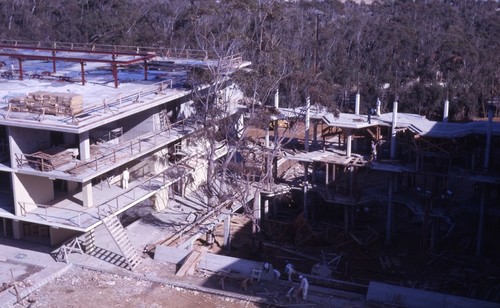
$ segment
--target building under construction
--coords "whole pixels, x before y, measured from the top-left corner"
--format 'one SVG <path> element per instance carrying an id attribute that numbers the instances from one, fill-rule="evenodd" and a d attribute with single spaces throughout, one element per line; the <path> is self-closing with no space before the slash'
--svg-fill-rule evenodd
<path id="1" fill-rule="evenodd" d="M 371 114 L 360 114 L 359 95 L 353 113 L 331 112 L 308 102 L 304 108 L 280 108 L 277 93 L 272 116 L 264 119 L 271 124 L 243 135 L 246 147 L 238 150 L 242 158 L 237 163 L 252 168 L 242 168 L 241 178 L 252 181 L 238 205 L 221 199 L 214 202 L 198 192 L 207 181 L 208 162 L 226 157 L 228 147 L 225 139 L 207 140 L 207 125 L 197 115 L 203 112 L 195 101 L 201 98 L 223 110 L 223 118 L 236 118 L 234 131 L 238 134 L 243 126 L 244 98 L 229 78 L 232 72 L 249 64 L 236 55 L 213 57 L 204 51 L 56 43 L 51 44 L 2 41 L 0 47 L 0 236 L 62 246 L 62 254 L 70 253 L 84 242 L 86 253 L 94 251 L 100 236 L 94 231 L 104 226 L 114 240 L 127 268 L 133 269 L 140 262 L 139 249 L 129 238 L 140 238 L 140 244 L 175 243 L 177 247 L 193 249 L 193 243 L 205 235 L 208 242 L 216 227 L 224 222 L 224 246 L 230 246 L 230 216 L 244 207 L 254 223 L 254 238 L 270 249 L 286 249 L 308 259 L 296 247 L 322 247 L 323 255 L 310 264 L 297 265 L 302 272 L 312 273 L 310 265 L 324 268 L 318 274 L 318 284 L 325 276 L 367 284 L 372 279 L 399 283 L 406 279 L 404 265 L 428 266 L 454 262 L 457 255 L 473 258 L 477 264 L 489 259 L 490 266 L 482 271 L 475 268 L 472 282 L 451 288 L 456 294 L 499 302 L 500 288 L 497 237 L 500 231 L 500 123 L 494 121 L 495 105 L 491 104 L 487 120 L 466 123 L 447 122 L 447 105 L 443 122 L 434 122 L 418 115 L 399 113 L 396 101 L 392 112 L 383 112 L 378 105 Z M 126 230 L 118 216 L 147 202 L 155 208 L 154 220 L 163 224 L 136 225 Z M 216 72 L 220 78 L 217 86 L 196 82 L 195 75 L 201 70 Z M 456 272 L 457 281 L 473 274 Z M 177 219 L 183 222 L 160 229 Z M 262 180 L 269 169 L 273 178 Z M 443 291 L 443 287 L 426 287 L 432 290 Z"/>

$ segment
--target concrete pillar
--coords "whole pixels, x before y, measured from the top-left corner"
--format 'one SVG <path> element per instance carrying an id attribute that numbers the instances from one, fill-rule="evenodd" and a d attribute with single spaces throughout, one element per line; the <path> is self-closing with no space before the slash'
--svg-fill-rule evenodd
<path id="1" fill-rule="evenodd" d="M 360 94 L 359 91 L 356 95 L 355 100 L 355 115 L 359 115 L 360 113 Z"/>
<path id="2" fill-rule="evenodd" d="M 279 108 L 279 88 L 277 88 L 275 93 L 274 100 L 274 106 L 275 108 Z"/>
<path id="3" fill-rule="evenodd" d="M 309 152 L 309 145 L 310 125 L 310 98 L 309 95 L 306 99 L 306 106 L 305 125 L 305 137 L 304 141 L 305 151 Z"/>
<path id="4" fill-rule="evenodd" d="M 253 224 L 252 229 L 252 230 L 255 235 L 258 231 L 258 227 L 260 227 L 261 215 L 261 198 L 260 193 L 257 192 L 255 195 L 253 202 L 253 215 L 255 223 Z"/>
<path id="5" fill-rule="evenodd" d="M 392 223 L 392 217 L 393 197 L 393 191 L 394 175 L 392 172 L 389 176 L 388 193 L 387 215 L 386 226 L 386 236 L 385 243 L 388 244 L 391 242 L 391 235 L 392 229 L 391 231 Z"/>
<path id="6" fill-rule="evenodd" d="M 487 170 L 489 169 L 490 154 L 491 146 L 492 126 L 494 107 L 492 106 L 488 106 L 488 118 L 486 136 L 485 154 L 484 159 L 484 169 Z"/>
<path id="7" fill-rule="evenodd" d="M 88 131 L 81 133 L 79 136 L 79 144 L 80 160 L 85 161 L 90 159 L 90 147 L 89 132 Z"/>
<path id="8" fill-rule="evenodd" d="M 478 226 L 477 235 L 477 239 L 475 255 L 479 257 L 480 255 L 481 257 L 482 249 L 482 245 L 484 226 L 484 220 L 485 208 L 487 193 L 486 184 L 482 184 L 481 187 L 480 206 L 479 213 Z"/>
<path id="9" fill-rule="evenodd" d="M 318 133 L 317 134 L 318 128 L 318 124 L 316 121 L 313 125 L 313 146 L 316 147 L 317 147 L 318 143 L 317 137 Z"/>
<path id="10" fill-rule="evenodd" d="M 329 164 L 327 163 L 325 163 L 325 184 L 328 185 L 329 183 Z"/>
<path id="11" fill-rule="evenodd" d="M 264 146 L 265 148 L 269 148 L 269 125 L 266 125 L 265 132 L 265 142 Z"/>
<path id="12" fill-rule="evenodd" d="M 268 219 L 269 215 L 269 200 L 265 200 L 264 203 L 264 219 Z"/>
<path id="13" fill-rule="evenodd" d="M 447 98 L 444 103 L 443 118 L 443 122 L 448 122 L 449 106 L 449 101 Z"/>
<path id="14" fill-rule="evenodd" d="M 381 115 L 381 102 L 379 98 L 377 98 L 376 107 L 376 115 L 379 116 Z"/>
<path id="15" fill-rule="evenodd" d="M 15 220 L 12 221 L 13 234 L 13 238 L 16 239 L 22 239 L 23 235 L 22 226 L 22 222 Z"/>
<path id="16" fill-rule="evenodd" d="M 352 140 L 353 140 L 352 136 L 352 132 L 351 130 L 347 130 L 346 133 L 347 133 L 346 150 L 346 156 L 349 157 L 352 155 Z"/>
<path id="17" fill-rule="evenodd" d="M 231 219 L 230 214 L 227 214 L 227 215 L 223 222 L 224 231 L 223 246 L 226 251 L 229 251 L 230 249 L 230 229 Z"/>
<path id="18" fill-rule="evenodd" d="M 83 183 L 82 184 L 82 194 L 83 206 L 86 207 L 93 207 L 93 194 L 92 189 L 93 189 L 91 180 L 88 181 Z"/>
<path id="19" fill-rule="evenodd" d="M 306 162 L 304 165 L 304 175 L 303 194 L 303 205 L 304 217 L 307 221 L 308 217 L 308 208 L 307 204 L 308 196 L 308 175 L 309 163 Z"/>
<path id="20" fill-rule="evenodd" d="M 396 153 L 396 135 L 397 119 L 398 107 L 398 103 L 399 102 L 395 101 L 393 107 L 392 123 L 391 130 L 391 136 L 390 153 L 390 157 L 391 159 L 395 159 Z"/>

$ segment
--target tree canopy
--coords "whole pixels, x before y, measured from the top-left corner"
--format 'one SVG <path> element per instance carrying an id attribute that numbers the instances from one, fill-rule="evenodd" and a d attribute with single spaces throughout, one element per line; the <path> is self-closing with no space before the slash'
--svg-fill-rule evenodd
<path id="1" fill-rule="evenodd" d="M 451 103 L 450 115 L 457 121 L 484 114 L 486 102 L 499 98 L 500 60 L 500 7 L 497 1 L 438 0 L 412 1 L 397 0 L 385 1 L 379 0 L 369 4 L 331 0 L 315 1 L 245 0 L 52 0 L 1 0 L 0 5 L 0 38 L 12 40 L 54 41 L 204 49 L 224 54 L 228 52 L 242 52 L 245 58 L 253 63 L 252 69 L 235 77 L 248 96 L 271 105 L 274 91 L 279 86 L 282 103 L 291 106 L 303 105 L 306 96 L 310 96 L 313 102 L 329 106 L 337 106 L 345 111 L 351 107 L 348 94 L 359 90 L 365 101 L 374 104 L 378 96 L 383 101 L 383 108 L 389 108 L 393 100 L 398 99 L 402 111 L 419 113 L 435 119 L 439 116 L 443 100 L 448 97 Z"/>

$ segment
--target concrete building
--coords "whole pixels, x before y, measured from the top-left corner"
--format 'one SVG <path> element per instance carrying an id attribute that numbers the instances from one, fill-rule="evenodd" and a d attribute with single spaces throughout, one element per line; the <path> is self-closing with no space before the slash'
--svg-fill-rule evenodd
<path id="1" fill-rule="evenodd" d="M 224 112 L 224 118 L 238 113 L 237 101 L 242 95 L 231 82 L 229 74 L 240 67 L 246 66 L 239 55 L 210 59 L 205 51 L 159 49 L 116 46 L 84 45 L 57 43 L 50 44 L 8 41 L 1 41 L 0 47 L 0 236 L 58 245 L 76 235 L 89 234 L 108 217 L 113 217 L 150 198 L 158 210 L 165 208 L 172 193 L 184 194 L 195 189 L 206 180 L 207 140 L 197 134 L 204 129 L 204 123 L 196 120 L 196 106 L 192 96 L 204 98 L 207 104 L 217 104 Z M 217 71 L 219 81 L 216 85 L 196 83 L 196 71 Z M 226 154 L 224 140 L 218 140 L 212 158 L 216 159 Z M 123 189 L 121 182 L 125 169 L 129 172 L 129 188 Z"/>

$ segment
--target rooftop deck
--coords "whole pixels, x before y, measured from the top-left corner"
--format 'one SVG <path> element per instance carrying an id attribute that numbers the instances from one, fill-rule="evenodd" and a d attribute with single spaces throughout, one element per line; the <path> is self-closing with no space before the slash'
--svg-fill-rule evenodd
<path id="1" fill-rule="evenodd" d="M 150 108 L 189 94 L 191 90 L 188 81 L 188 75 L 192 67 L 223 67 L 227 72 L 250 63 L 242 62 L 241 55 L 233 55 L 223 58 L 209 59 L 207 54 L 203 51 L 160 49 L 126 48 L 113 49 L 109 46 L 90 46 L 58 45 L 54 47 L 3 42 L 0 47 L 0 125 L 21 126 L 74 133 L 86 131 L 98 126 Z M 16 112 L 9 108 L 9 99 L 38 91 L 78 94 L 83 96 L 83 113 L 64 117 L 41 113 Z"/>

